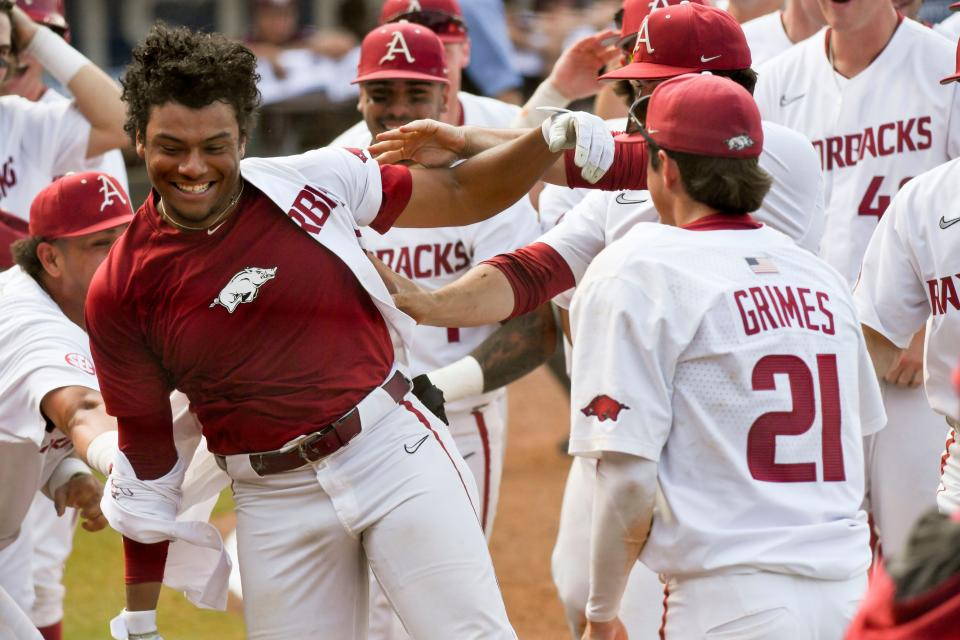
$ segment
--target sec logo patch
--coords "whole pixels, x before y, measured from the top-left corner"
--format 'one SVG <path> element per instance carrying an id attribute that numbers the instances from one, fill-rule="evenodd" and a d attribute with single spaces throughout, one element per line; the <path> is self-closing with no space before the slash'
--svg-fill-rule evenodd
<path id="1" fill-rule="evenodd" d="M 95 368 L 93 362 L 88 358 L 82 354 L 78 353 L 70 353 L 65 355 L 65 361 L 72 366 L 85 372 L 91 375 L 95 375 Z"/>

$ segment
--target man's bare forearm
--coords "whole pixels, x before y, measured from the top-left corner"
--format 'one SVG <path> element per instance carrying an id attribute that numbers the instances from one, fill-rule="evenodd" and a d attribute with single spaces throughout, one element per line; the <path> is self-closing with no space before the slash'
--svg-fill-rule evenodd
<path id="1" fill-rule="evenodd" d="M 510 316 L 514 308 L 514 297 L 513 290 L 507 279 L 500 270 L 489 265 L 482 264 L 473 268 L 458 280 L 433 292 L 400 292 L 394 295 L 395 305 L 423 325 L 445 327 L 466 327 L 487 325 L 502 321 Z"/>
<path id="2" fill-rule="evenodd" d="M 549 303 L 532 312 L 509 320 L 470 354 L 479 363 L 484 376 L 484 392 L 500 388 L 524 376 L 548 360 L 556 350 L 558 339 L 557 323 Z"/>
<path id="3" fill-rule="evenodd" d="M 862 328 L 865 341 L 878 378 L 882 379 L 899 355 L 901 350 L 893 343 L 880 333 L 871 327 L 864 324 Z"/>
<path id="4" fill-rule="evenodd" d="M 471 126 L 466 126 L 462 129 L 464 133 L 464 148 L 460 153 L 463 158 L 471 158 L 485 151 L 515 140 L 530 132 L 530 129 L 489 129 Z M 546 182 L 561 186 L 566 186 L 566 170 L 562 155 L 547 169 L 541 178 Z"/>

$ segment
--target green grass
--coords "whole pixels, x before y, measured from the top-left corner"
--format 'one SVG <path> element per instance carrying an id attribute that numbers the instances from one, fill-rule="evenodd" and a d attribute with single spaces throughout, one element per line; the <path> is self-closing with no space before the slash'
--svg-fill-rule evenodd
<path id="1" fill-rule="evenodd" d="M 101 640 L 109 637 L 108 622 L 118 614 L 124 605 L 123 565 L 121 535 L 110 529 L 92 534 L 78 528 L 74 541 L 74 549 L 67 564 L 64 581 L 67 591 L 65 606 L 64 634 L 65 640 Z M 168 639 L 183 640 L 239 640 L 245 637 L 242 615 L 232 613 L 198 609 L 177 592 L 164 588 L 158 609 L 158 620 L 161 633 Z M 223 493 L 214 513 L 219 514 L 232 508 L 232 501 L 228 490 Z"/>

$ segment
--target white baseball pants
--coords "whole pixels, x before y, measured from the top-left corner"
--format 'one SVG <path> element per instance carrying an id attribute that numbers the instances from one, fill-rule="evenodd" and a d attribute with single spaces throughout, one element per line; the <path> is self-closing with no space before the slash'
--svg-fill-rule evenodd
<path id="1" fill-rule="evenodd" d="M 776 573 L 759 572 L 744 574 L 732 574 L 668 580 L 664 633 L 661 637 L 669 640 L 842 640 L 866 589 L 866 575 L 846 580 L 830 581 Z"/>
<path id="2" fill-rule="evenodd" d="M 473 410 L 448 413 L 449 430 L 458 451 L 465 461 L 476 483 L 479 495 L 478 508 L 479 516 L 486 538 L 490 539 L 497 507 L 505 453 L 507 402 L 505 394 L 496 400 Z M 379 583 L 371 575 L 370 596 L 370 617 L 369 640 L 405 640 L 409 638 Z"/>
<path id="3" fill-rule="evenodd" d="M 233 480 L 237 517 L 237 538 L 248 637 L 255 640 L 307 637 L 363 640 L 367 638 L 369 565 L 414 640 L 493 640 L 517 638 L 510 626 L 476 511 L 476 486 L 446 427 L 409 393 L 403 403 L 372 424 L 364 424 L 363 431 L 347 446 L 327 458 L 294 471 L 261 477 L 251 469 L 247 455 L 228 456 L 227 471 Z"/>

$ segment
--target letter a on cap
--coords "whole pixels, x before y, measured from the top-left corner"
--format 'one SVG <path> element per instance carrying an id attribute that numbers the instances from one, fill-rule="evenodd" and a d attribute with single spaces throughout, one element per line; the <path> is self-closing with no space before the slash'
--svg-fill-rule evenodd
<path id="1" fill-rule="evenodd" d="M 122 204 L 126 205 L 127 203 L 122 194 L 107 177 L 103 175 L 96 176 L 101 183 L 100 192 L 103 195 L 103 200 L 100 207 L 101 213 L 107 207 L 113 204 L 113 198 L 116 197 L 120 202 Z"/>
<path id="2" fill-rule="evenodd" d="M 669 0 L 651 0 L 648 5 L 649 11 L 655 10 L 659 8 L 665 8 L 669 6 Z"/>
<path id="3" fill-rule="evenodd" d="M 419 12 L 423 10 L 418 0 L 410 0 L 409 7 L 408 5 L 407 13 Z"/>
<path id="4" fill-rule="evenodd" d="M 387 53 L 380 59 L 378 64 L 381 64 L 385 61 L 392 61 L 396 59 L 397 54 L 403 54 L 407 62 L 411 64 L 415 62 L 415 58 L 411 54 L 409 48 L 401 31 L 396 31 L 387 46 Z"/>
<path id="5" fill-rule="evenodd" d="M 648 22 L 649 20 L 649 13 L 644 19 L 639 30 L 636 44 L 634 50 L 634 56 L 636 56 L 642 43 L 645 47 L 648 54 L 654 54 L 654 49 L 650 41 Z"/>

